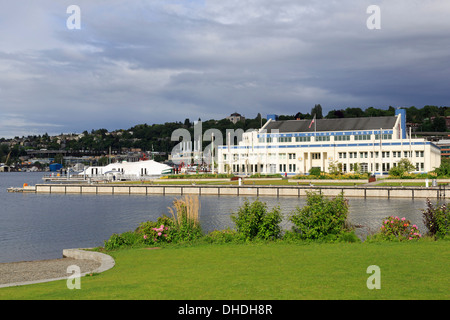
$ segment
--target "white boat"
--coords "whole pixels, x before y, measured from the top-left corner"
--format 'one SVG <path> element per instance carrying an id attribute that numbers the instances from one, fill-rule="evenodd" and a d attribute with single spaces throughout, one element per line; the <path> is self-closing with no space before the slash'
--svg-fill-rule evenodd
<path id="1" fill-rule="evenodd" d="M 173 168 L 167 165 L 151 160 L 143 160 L 145 161 L 129 162 L 124 161 L 116 163 L 112 163 L 105 166 L 92 166 L 87 168 L 78 174 L 78 176 L 83 176 L 89 178 L 104 178 L 107 180 L 136 180 L 148 177 L 159 177 L 173 172 Z"/>

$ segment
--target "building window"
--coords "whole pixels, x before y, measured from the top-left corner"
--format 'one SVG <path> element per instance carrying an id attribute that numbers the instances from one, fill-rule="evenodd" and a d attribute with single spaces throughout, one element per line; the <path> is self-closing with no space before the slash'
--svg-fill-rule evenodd
<path id="1" fill-rule="evenodd" d="M 330 141 L 330 136 L 316 136 L 315 139 L 315 141 L 319 142 L 320 141 Z"/>
<path id="2" fill-rule="evenodd" d="M 371 135 L 355 135 L 354 138 L 354 140 L 369 140 L 371 139 Z"/>
<path id="3" fill-rule="evenodd" d="M 278 140 L 278 142 L 292 142 L 292 137 L 279 137 Z"/>
<path id="4" fill-rule="evenodd" d="M 303 137 L 297 136 L 295 140 L 297 142 L 309 142 L 311 141 L 311 137 L 305 137 L 307 136 Z"/>
<path id="5" fill-rule="evenodd" d="M 340 159 L 344 159 L 347 158 L 347 153 L 345 152 L 339 152 L 338 154 Z"/>
<path id="6" fill-rule="evenodd" d="M 319 153 L 312 153 L 311 155 L 311 159 L 316 160 L 321 159 L 321 154 Z"/>
<path id="7" fill-rule="evenodd" d="M 334 136 L 334 141 L 350 141 L 350 135 L 341 135 L 339 136 Z"/>
<path id="8" fill-rule="evenodd" d="M 289 159 L 295 159 L 296 155 L 295 153 L 289 153 L 288 156 L 289 154 Z"/>
<path id="9" fill-rule="evenodd" d="M 392 138 L 392 134 L 382 134 L 382 139 L 385 140 L 391 140 Z M 375 137 L 376 140 L 379 140 L 380 138 L 380 134 L 376 134 Z"/>

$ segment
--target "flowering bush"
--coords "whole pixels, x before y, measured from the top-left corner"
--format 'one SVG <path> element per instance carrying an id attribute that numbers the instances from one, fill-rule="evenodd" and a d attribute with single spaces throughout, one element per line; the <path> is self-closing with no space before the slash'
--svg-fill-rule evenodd
<path id="1" fill-rule="evenodd" d="M 423 217 L 423 221 L 425 225 L 428 230 L 428 235 L 437 237 L 438 238 L 442 238 L 450 232 L 450 210 L 445 203 L 440 205 L 433 206 L 430 200 L 428 198 L 426 202 L 427 206 L 427 210 L 422 210 Z"/>
<path id="2" fill-rule="evenodd" d="M 418 239 L 422 237 L 416 225 L 412 223 L 404 217 L 400 219 L 397 215 L 396 217 L 391 216 L 384 219 L 380 231 L 381 237 L 388 240 L 392 240 L 396 239 L 400 241 Z"/>
<path id="3" fill-rule="evenodd" d="M 144 243 L 148 244 L 166 242 L 171 242 L 172 238 L 171 232 L 173 228 L 173 222 L 169 217 L 163 216 L 158 218 L 156 222 L 150 221 L 145 222 L 141 223 L 139 227 L 137 228 L 136 233 L 141 234 Z"/>

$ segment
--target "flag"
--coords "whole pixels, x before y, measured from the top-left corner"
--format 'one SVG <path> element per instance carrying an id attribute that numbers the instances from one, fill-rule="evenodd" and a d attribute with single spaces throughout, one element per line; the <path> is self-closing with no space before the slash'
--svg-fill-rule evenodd
<path id="1" fill-rule="evenodd" d="M 315 121 L 315 116 L 316 118 L 315 114 L 309 126 L 310 129 L 312 125 Z"/>

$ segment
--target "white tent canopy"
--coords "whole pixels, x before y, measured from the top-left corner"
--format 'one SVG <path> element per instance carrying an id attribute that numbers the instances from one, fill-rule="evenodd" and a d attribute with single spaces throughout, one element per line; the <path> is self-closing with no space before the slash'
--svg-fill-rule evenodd
<path id="1" fill-rule="evenodd" d="M 80 175 L 84 175 L 88 177 L 92 177 L 101 175 L 115 177 L 119 178 L 120 177 L 138 178 L 144 176 L 159 176 L 171 173 L 172 169 L 170 166 L 151 160 L 144 160 L 146 161 L 130 162 L 125 162 L 115 163 L 109 164 L 105 166 L 95 166 L 89 167 L 80 173 Z"/>

